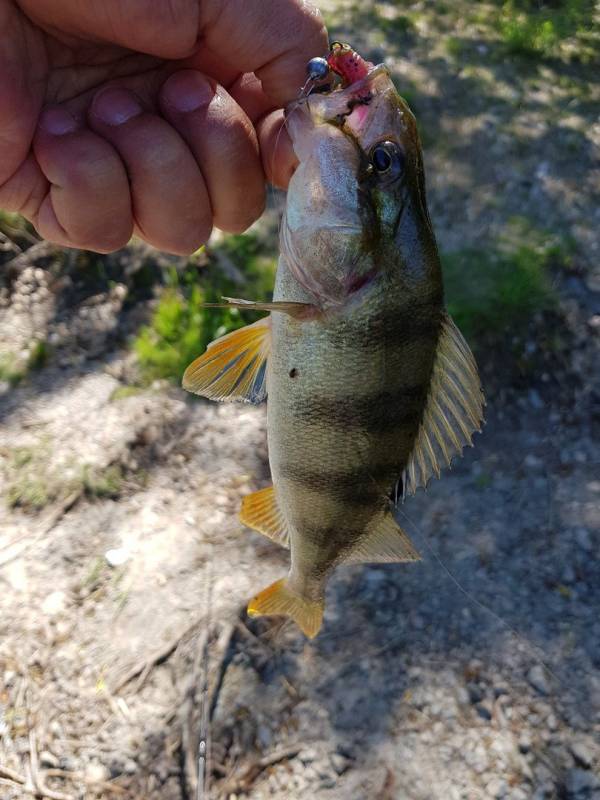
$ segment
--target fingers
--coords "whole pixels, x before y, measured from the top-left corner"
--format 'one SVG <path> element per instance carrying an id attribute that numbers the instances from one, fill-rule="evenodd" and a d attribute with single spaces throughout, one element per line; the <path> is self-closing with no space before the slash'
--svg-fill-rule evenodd
<path id="1" fill-rule="evenodd" d="M 207 239 L 212 227 L 211 204 L 202 174 L 189 148 L 181 137 L 166 120 L 145 111 L 136 96 L 128 90 L 110 87 L 96 94 L 88 114 L 88 122 L 93 131 L 110 143 L 121 159 L 130 181 L 132 215 L 136 228 L 144 239 L 160 249 L 179 254 L 189 254 Z"/>
<path id="2" fill-rule="evenodd" d="M 59 31 L 91 42 L 109 42 L 137 51 L 164 58 L 182 58 L 190 54 L 195 47 L 198 38 L 199 10 L 198 0 L 117 0 L 59 0 L 20 0 L 19 5 L 29 18 L 48 30 Z"/>
<path id="3" fill-rule="evenodd" d="M 119 156 L 108 142 L 85 128 L 64 108 L 56 107 L 45 110 L 33 143 L 34 153 L 38 164 L 49 184 L 46 193 L 27 214 L 33 221 L 41 236 L 59 244 L 106 252 L 125 246 L 131 235 L 132 222 L 127 175 Z"/>
<path id="4" fill-rule="evenodd" d="M 178 130 L 193 154 L 200 168 L 210 195 L 214 224 L 225 232 L 241 232 L 259 217 L 263 210 L 265 199 L 264 176 L 261 165 L 256 134 L 248 117 L 223 88 L 212 83 L 198 71 L 186 70 L 174 74 L 166 82 L 158 99 L 165 118 Z"/>
<path id="5" fill-rule="evenodd" d="M 319 12 L 307 0 L 262 0 L 252 3 L 247 0 L 205 0 L 200 6 L 201 47 L 189 64 L 212 75 L 220 82 L 228 85 L 228 70 L 234 69 L 237 73 L 254 72 L 261 81 L 265 92 L 275 106 L 283 105 L 293 99 L 306 79 L 305 71 L 307 61 L 311 58 L 326 53 L 328 45 L 327 33 Z"/>
<path id="6" fill-rule="evenodd" d="M 268 181 L 275 186 L 282 189 L 286 189 L 298 163 L 290 138 L 285 125 L 285 119 L 283 110 L 278 110 L 269 114 L 258 122 L 257 130 L 260 144 L 263 168 Z"/>

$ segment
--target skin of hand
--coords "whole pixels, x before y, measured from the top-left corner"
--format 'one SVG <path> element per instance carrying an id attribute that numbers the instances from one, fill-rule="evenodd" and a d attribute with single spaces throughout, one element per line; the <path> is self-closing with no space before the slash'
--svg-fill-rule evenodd
<path id="1" fill-rule="evenodd" d="M 43 0 L 0 0 L 0 208 L 21 213 L 33 224 L 41 236 L 60 245 L 109 252 L 125 245 L 134 233 L 159 249 L 178 254 L 189 254 L 207 240 L 214 225 L 228 232 L 241 232 L 261 215 L 265 203 L 265 178 L 284 188 L 294 168 L 294 155 L 282 125 L 282 106 L 294 98 L 304 81 L 306 61 L 327 51 L 327 37 L 320 14 L 304 0 Z"/>

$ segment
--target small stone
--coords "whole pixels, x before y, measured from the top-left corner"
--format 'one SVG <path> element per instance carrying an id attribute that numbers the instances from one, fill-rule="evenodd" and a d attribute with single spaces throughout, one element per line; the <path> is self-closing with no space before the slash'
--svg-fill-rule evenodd
<path id="1" fill-rule="evenodd" d="M 479 716 L 483 719 L 489 722 L 492 718 L 492 714 L 488 707 L 484 704 L 479 704 L 476 706 L 476 710 Z"/>
<path id="2" fill-rule="evenodd" d="M 302 749 L 298 755 L 298 757 L 303 764 L 311 763 L 317 759 L 317 751 L 313 748 L 308 747 Z"/>
<path id="3" fill-rule="evenodd" d="M 591 772 L 577 768 L 568 770 L 565 784 L 567 800 L 588 800 L 588 798 L 595 790 L 600 789 L 600 779 Z"/>
<path id="4" fill-rule="evenodd" d="M 528 454 L 525 458 L 523 463 L 526 468 L 530 469 L 536 469 L 534 470 L 540 469 L 544 466 L 544 462 L 539 458 L 533 454 Z"/>
<path id="5" fill-rule="evenodd" d="M 351 764 L 351 760 L 338 753 L 331 753 L 330 756 L 330 760 L 333 767 L 335 771 L 338 775 L 341 775 L 348 770 Z"/>
<path id="6" fill-rule="evenodd" d="M 59 759 L 53 754 L 50 751 L 44 750 L 40 752 L 39 756 L 40 766 L 48 768 L 59 768 Z"/>
<path id="7" fill-rule="evenodd" d="M 532 742 L 530 737 L 528 733 L 524 732 L 521 735 L 519 739 L 518 744 L 519 751 L 523 754 L 527 754 L 531 749 Z"/>
<path id="8" fill-rule="evenodd" d="M 124 565 L 131 557 L 131 555 L 127 549 L 123 548 L 115 548 L 106 551 L 105 558 L 110 567 L 116 567 Z"/>
<path id="9" fill-rule="evenodd" d="M 85 781 L 90 784 L 104 782 L 108 781 L 110 778 L 110 771 L 103 765 L 97 762 L 92 762 L 86 766 L 85 773 Z"/>
<path id="10" fill-rule="evenodd" d="M 575 529 L 575 538 L 578 546 L 582 549 L 587 552 L 591 552 L 593 548 L 592 542 L 589 530 L 584 527 L 579 527 Z"/>
<path id="11" fill-rule="evenodd" d="M 528 394 L 528 399 L 530 404 L 534 409 L 539 410 L 543 409 L 546 406 L 541 396 L 537 390 L 531 389 Z"/>
<path id="12" fill-rule="evenodd" d="M 544 669 L 541 665 L 534 665 L 528 672 L 527 678 L 529 682 L 537 692 L 543 695 L 547 695 L 550 694 L 550 687 Z"/>
<path id="13" fill-rule="evenodd" d="M 258 742 L 260 746 L 263 750 L 267 750 L 271 746 L 273 738 L 272 732 L 270 728 L 263 724 L 259 724 L 257 730 L 256 734 Z"/>
<path id="14" fill-rule="evenodd" d="M 493 798 L 496 800 L 500 800 L 507 796 L 508 788 L 507 782 L 494 776 L 486 785 L 486 797 Z"/>
<path id="15" fill-rule="evenodd" d="M 49 616 L 55 616 L 61 613 L 66 608 L 67 602 L 67 596 L 65 592 L 57 590 L 48 595 L 44 600 L 41 607 L 43 613 Z"/>
<path id="16" fill-rule="evenodd" d="M 594 759 L 594 755 L 588 746 L 584 742 L 578 741 L 580 742 L 573 742 L 570 746 L 570 751 L 577 764 L 587 769 L 591 768 Z"/>

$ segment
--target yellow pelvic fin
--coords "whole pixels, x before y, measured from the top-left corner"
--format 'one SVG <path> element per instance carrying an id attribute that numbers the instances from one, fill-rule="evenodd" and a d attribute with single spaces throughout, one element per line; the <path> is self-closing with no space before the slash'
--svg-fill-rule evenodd
<path id="1" fill-rule="evenodd" d="M 227 297 L 223 296 L 224 303 L 204 303 L 203 307 L 222 308 L 237 308 L 254 311 L 272 311 L 284 313 L 296 318 L 308 317 L 316 315 L 318 311 L 317 307 L 311 304 L 291 301 L 276 301 L 268 302 L 252 301 L 243 299 Z"/>
<path id="2" fill-rule="evenodd" d="M 247 609 L 248 615 L 252 617 L 262 616 L 279 615 L 287 616 L 293 619 L 305 635 L 311 639 L 315 637 L 321 628 L 324 606 L 324 600 L 313 601 L 308 600 L 291 591 L 287 585 L 287 579 L 281 579 L 272 584 L 250 600 Z"/>
<path id="3" fill-rule="evenodd" d="M 343 560 L 347 563 L 390 563 L 419 561 L 421 557 L 405 532 L 398 525 L 389 511 L 368 526 L 363 539 L 359 542 Z"/>
<path id="4" fill-rule="evenodd" d="M 248 495 L 243 498 L 239 518 L 242 523 L 258 531 L 283 547 L 289 548 L 289 533 L 284 516 L 278 505 L 274 487 L 271 486 Z"/>
<path id="5" fill-rule="evenodd" d="M 271 338 L 270 318 L 266 317 L 252 324 L 227 334 L 211 343 L 204 354 L 195 360 L 185 371 L 182 383 L 184 389 L 214 400 L 241 400 L 258 404 L 267 397 L 265 384 L 267 361 L 270 352 Z"/>
<path id="6" fill-rule="evenodd" d="M 474 358 L 462 335 L 450 317 L 445 314 L 439 339 L 432 373 L 428 398 L 420 428 L 410 457 L 403 475 L 403 493 L 414 494 L 420 486 L 425 486 L 433 474 L 439 477 L 441 467 L 449 465 L 453 457 L 461 454 L 464 447 L 471 444 L 472 433 L 480 430 L 483 420 L 484 399 Z"/>

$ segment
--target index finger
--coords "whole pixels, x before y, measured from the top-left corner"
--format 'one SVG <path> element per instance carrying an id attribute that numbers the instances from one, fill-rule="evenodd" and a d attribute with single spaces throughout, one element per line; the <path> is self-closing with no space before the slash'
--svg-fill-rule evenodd
<path id="1" fill-rule="evenodd" d="M 205 0 L 200 6 L 200 44 L 196 55 L 192 57 L 190 65 L 209 73 L 227 87 L 239 74 L 252 72 L 261 80 L 263 91 L 275 107 L 284 105 L 295 97 L 306 78 L 306 64 L 312 57 L 326 53 L 328 45 L 327 34 L 320 12 L 305 0 Z"/>

